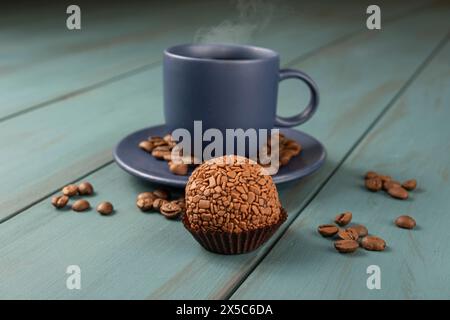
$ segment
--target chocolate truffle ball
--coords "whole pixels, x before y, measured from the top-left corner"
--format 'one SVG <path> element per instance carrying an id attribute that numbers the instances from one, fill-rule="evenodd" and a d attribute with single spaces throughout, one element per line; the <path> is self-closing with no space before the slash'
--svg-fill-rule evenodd
<path id="1" fill-rule="evenodd" d="M 255 162 L 244 157 L 229 155 L 212 159 L 197 167 L 189 178 L 186 188 L 186 211 L 188 226 L 193 230 L 228 232 L 233 232 L 237 233 L 276 224 L 280 219 L 281 213 L 281 206 L 276 188 L 270 175 L 264 174 L 264 169 Z"/>

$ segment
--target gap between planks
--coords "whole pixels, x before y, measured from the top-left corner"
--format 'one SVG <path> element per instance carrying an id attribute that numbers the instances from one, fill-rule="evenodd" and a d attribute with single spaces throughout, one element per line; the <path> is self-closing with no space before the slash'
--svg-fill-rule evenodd
<path id="1" fill-rule="evenodd" d="M 329 47 L 331 47 L 347 40 L 357 35 L 366 29 L 360 29 L 337 38 L 334 40 L 326 44 L 308 52 L 301 56 L 293 59 L 285 65 L 288 67 L 295 65 L 311 57 L 322 50 L 326 50 Z M 391 23 L 408 17 L 413 14 L 418 13 L 435 5 L 441 1 L 437 0 L 432 2 L 428 4 L 423 5 L 416 8 L 413 8 L 397 15 L 383 19 L 383 25 Z"/>
<path id="2" fill-rule="evenodd" d="M 222 299 L 229 300 L 264 259 L 271 251 L 289 228 L 296 220 L 300 216 L 302 211 L 311 203 L 341 167 L 354 151 L 362 142 L 372 130 L 382 119 L 385 115 L 424 70 L 431 63 L 434 58 L 445 46 L 450 38 L 450 33 L 448 33 L 436 46 L 428 56 L 419 66 L 391 100 L 388 103 L 374 120 L 350 148 L 336 166 L 317 188 L 312 193 L 310 197 L 299 210 L 291 221 L 287 225 L 284 229 L 277 233 L 273 242 L 261 256 L 243 276 L 236 285 L 221 297 L 217 298 Z"/>
<path id="3" fill-rule="evenodd" d="M 111 77 L 85 87 L 72 91 L 66 93 L 23 109 L 19 111 L 0 118 L 0 123 L 4 122 L 19 116 L 51 105 L 58 102 L 75 97 L 88 92 L 133 76 L 160 66 L 163 60 L 159 59 L 150 63 L 145 64 L 130 70 L 123 72 Z M 364 29 L 360 29 L 336 38 L 336 39 L 325 44 L 289 61 L 284 67 L 291 67 L 317 54 L 321 51 L 351 38 L 366 30 Z M 405 18 L 413 14 L 429 8 L 440 1 L 433 1 L 433 2 L 412 9 L 400 14 L 385 19 L 384 24 L 388 24 Z M 38 203 L 42 198 L 33 203 Z M 20 212 L 12 213 L 13 216 Z M 4 220 L 0 220 L 1 224 L 6 218 Z"/>
<path id="4" fill-rule="evenodd" d="M 78 89 L 61 95 L 44 102 L 42 102 L 19 111 L 8 115 L 0 119 L 0 123 L 16 117 L 26 113 L 46 107 L 58 102 L 75 97 L 77 96 L 91 91 L 116 82 L 129 77 L 136 75 L 140 73 L 151 69 L 160 65 L 161 61 L 159 60 L 151 63 L 147 64 L 141 66 L 116 75 L 112 77 L 98 82 L 83 88 Z"/>

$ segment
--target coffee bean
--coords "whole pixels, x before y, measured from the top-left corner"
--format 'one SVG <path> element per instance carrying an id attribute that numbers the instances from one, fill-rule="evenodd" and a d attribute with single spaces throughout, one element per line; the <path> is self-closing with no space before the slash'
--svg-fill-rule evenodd
<path id="1" fill-rule="evenodd" d="M 165 189 L 160 188 L 153 191 L 153 195 L 157 198 L 164 199 L 166 200 L 169 199 L 170 195 L 169 191 Z"/>
<path id="2" fill-rule="evenodd" d="M 150 137 L 149 140 L 153 145 L 155 147 L 166 146 L 167 144 L 167 143 L 162 137 L 156 136 L 152 136 L 154 137 Z"/>
<path id="3" fill-rule="evenodd" d="M 318 232 L 324 237 L 329 237 L 334 236 L 337 232 L 338 234 L 339 229 L 337 226 L 330 224 L 326 224 L 328 225 L 320 225 L 318 228 Z"/>
<path id="4" fill-rule="evenodd" d="M 389 190 L 390 188 L 397 187 L 401 187 L 401 186 L 400 182 L 398 182 L 394 180 L 388 180 L 383 183 L 383 189 L 385 190 Z"/>
<path id="5" fill-rule="evenodd" d="M 186 202 L 184 197 L 182 197 L 178 199 L 171 201 L 173 202 L 180 206 L 181 210 L 184 211 L 185 211 L 186 207 Z"/>
<path id="6" fill-rule="evenodd" d="M 159 146 L 155 148 L 154 148 L 152 152 L 152 156 L 153 156 L 158 159 L 163 160 L 166 155 L 170 155 L 171 153 L 171 151 L 169 147 L 167 146 Z"/>
<path id="7" fill-rule="evenodd" d="M 353 240 L 338 240 L 334 242 L 334 246 L 336 250 L 340 253 L 351 253 L 355 251 L 359 248 L 359 245 L 357 241 Z"/>
<path id="8" fill-rule="evenodd" d="M 386 246 L 386 242 L 382 239 L 380 237 L 372 236 L 367 236 L 363 238 L 361 242 L 361 246 L 365 249 L 371 251 L 382 251 L 384 250 Z"/>
<path id="9" fill-rule="evenodd" d="M 152 142 L 145 140 L 146 141 L 141 141 L 138 146 L 143 150 L 149 153 L 151 153 L 154 148 L 154 146 Z"/>
<path id="10" fill-rule="evenodd" d="M 109 202 L 102 202 L 97 206 L 96 210 L 101 214 L 104 215 L 108 215 L 112 213 L 114 209 L 113 210 L 113 205 Z"/>
<path id="11" fill-rule="evenodd" d="M 136 201 L 137 201 L 141 199 L 149 198 L 153 201 L 156 197 L 154 196 L 153 192 L 143 192 L 139 194 L 138 195 Z"/>
<path id="12" fill-rule="evenodd" d="M 383 181 L 378 177 L 373 177 L 375 178 L 366 179 L 365 181 L 365 185 L 368 190 L 375 192 L 381 190 L 383 185 Z"/>
<path id="13" fill-rule="evenodd" d="M 172 201 L 172 202 L 164 202 L 160 208 L 160 213 L 169 219 L 173 219 L 177 218 L 180 214 L 182 210 L 181 208 L 176 202 Z"/>
<path id="14" fill-rule="evenodd" d="M 357 231 L 351 228 L 347 228 L 347 229 L 339 231 L 338 233 L 338 237 L 343 240 L 358 240 L 359 236 Z"/>
<path id="15" fill-rule="evenodd" d="M 156 211 L 160 211 L 160 209 L 162 206 L 164 204 L 168 202 L 169 201 L 161 198 L 158 198 L 153 201 L 153 209 L 158 210 Z"/>
<path id="16" fill-rule="evenodd" d="M 378 176 L 378 173 L 377 173 L 373 171 L 368 171 L 365 175 L 365 179 L 370 179 L 374 178 Z"/>
<path id="17" fill-rule="evenodd" d="M 136 203 L 137 207 L 142 211 L 148 211 L 152 209 L 153 209 L 153 204 L 154 202 L 152 198 L 140 198 L 142 199 L 138 199 Z"/>
<path id="18" fill-rule="evenodd" d="M 415 179 L 412 179 L 405 181 L 402 185 L 404 189 L 409 190 L 409 191 L 414 190 L 417 186 L 417 181 Z"/>
<path id="19" fill-rule="evenodd" d="M 279 138 L 278 143 L 278 147 L 279 145 L 278 152 L 280 165 L 283 166 L 287 165 L 293 157 L 297 156 L 301 152 L 302 148 L 300 144 L 294 140 L 279 136 L 277 138 L 274 134 L 268 141 L 266 146 L 263 147 L 263 151 L 269 155 L 271 155 L 272 147 L 271 143 L 273 142 L 276 143 L 275 139 Z M 270 164 L 266 165 L 261 164 L 263 167 L 270 166 Z"/>
<path id="20" fill-rule="evenodd" d="M 61 208 L 65 207 L 69 200 L 69 199 L 67 196 L 63 195 L 57 195 L 59 196 L 54 196 L 51 201 L 52 205 L 57 208 Z"/>
<path id="21" fill-rule="evenodd" d="M 302 150 L 302 146 L 296 141 L 291 139 L 289 139 L 284 145 L 283 149 L 292 153 L 293 156 L 297 156 L 301 151 Z"/>
<path id="22" fill-rule="evenodd" d="M 186 210 L 186 202 L 184 197 L 181 197 L 181 198 L 171 201 L 173 203 L 179 206 L 181 211 L 179 215 L 179 216 L 183 216 Z"/>
<path id="23" fill-rule="evenodd" d="M 66 196 L 70 197 L 75 196 L 78 194 L 78 186 L 71 184 L 66 186 L 62 189 L 62 193 Z"/>
<path id="24" fill-rule="evenodd" d="M 188 165 L 184 164 L 180 164 L 170 163 L 169 166 L 169 170 L 176 175 L 187 175 L 188 171 Z"/>
<path id="25" fill-rule="evenodd" d="M 282 148 L 284 149 L 280 150 L 280 156 L 281 158 L 285 156 L 291 158 L 295 156 L 296 154 L 296 150 L 292 149 L 288 149 L 284 147 Z"/>
<path id="26" fill-rule="evenodd" d="M 164 141 L 168 144 L 169 144 L 174 141 L 172 135 L 170 134 L 166 134 L 163 138 Z"/>
<path id="27" fill-rule="evenodd" d="M 88 201 L 83 199 L 82 199 L 75 201 L 72 205 L 72 210 L 79 212 L 87 210 L 90 208 L 90 205 Z"/>
<path id="28" fill-rule="evenodd" d="M 413 229 L 416 225 L 416 221 L 411 216 L 405 215 L 401 215 L 403 216 L 399 216 L 395 221 L 395 223 L 398 227 L 406 229 Z"/>
<path id="29" fill-rule="evenodd" d="M 281 157 L 280 156 L 279 163 L 280 161 L 280 165 L 284 166 L 288 164 L 291 159 L 291 156 L 285 155 Z"/>
<path id="30" fill-rule="evenodd" d="M 353 225 L 348 229 L 352 229 L 356 231 L 359 237 L 360 238 L 364 237 L 368 235 L 368 229 L 363 225 Z"/>
<path id="31" fill-rule="evenodd" d="M 341 226 L 344 226 L 351 222 L 352 217 L 352 213 L 348 211 L 343 213 L 342 213 L 336 216 L 335 219 L 335 223 Z"/>
<path id="32" fill-rule="evenodd" d="M 378 176 L 382 181 L 383 183 L 388 181 L 392 180 L 392 177 L 387 175 L 380 175 Z"/>
<path id="33" fill-rule="evenodd" d="M 404 200 L 408 198 L 408 192 L 402 187 L 393 187 L 387 190 L 387 191 L 390 196 L 399 199 Z"/>
<path id="34" fill-rule="evenodd" d="M 84 182 L 80 184 L 79 183 L 78 190 L 80 195 L 92 195 L 94 191 L 93 185 L 88 182 Z"/>

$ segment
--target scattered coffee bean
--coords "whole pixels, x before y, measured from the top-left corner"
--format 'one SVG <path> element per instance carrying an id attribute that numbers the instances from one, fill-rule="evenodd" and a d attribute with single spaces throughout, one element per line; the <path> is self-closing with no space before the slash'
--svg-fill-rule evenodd
<path id="1" fill-rule="evenodd" d="M 59 196 L 54 196 L 51 201 L 52 205 L 57 208 L 62 208 L 66 206 L 69 200 L 69 197 L 64 195 L 57 195 Z"/>
<path id="2" fill-rule="evenodd" d="M 137 200 L 136 204 L 138 208 L 142 211 L 148 211 L 152 209 L 153 208 L 153 204 L 154 202 L 152 198 L 148 197 L 149 198 L 145 198 L 137 199 Z"/>
<path id="3" fill-rule="evenodd" d="M 113 211 L 113 205 L 109 202 L 101 202 L 96 208 L 99 213 L 103 215 L 108 215 L 112 213 Z"/>
<path id="4" fill-rule="evenodd" d="M 169 132 L 169 134 L 166 134 L 163 138 L 163 140 L 167 143 L 171 142 L 173 139 L 172 140 L 172 136 Z"/>
<path id="5" fill-rule="evenodd" d="M 155 148 L 154 148 L 151 155 L 160 160 L 164 160 L 164 157 L 168 155 L 170 155 L 171 151 L 169 147 L 167 146 L 159 146 Z"/>
<path id="6" fill-rule="evenodd" d="M 163 139 L 167 144 L 168 146 L 173 148 L 177 143 L 176 144 L 176 140 L 174 140 L 171 134 L 166 134 L 163 138 Z"/>
<path id="7" fill-rule="evenodd" d="M 353 225 L 348 229 L 352 229 L 356 231 L 359 237 L 360 238 L 364 237 L 368 235 L 368 229 L 363 225 Z"/>
<path id="8" fill-rule="evenodd" d="M 405 187 L 405 189 L 410 191 L 414 190 L 417 186 L 417 181 L 415 179 L 411 179 L 406 181 L 402 183 L 402 185 L 404 189 Z"/>
<path id="9" fill-rule="evenodd" d="M 401 187 L 401 186 L 400 182 L 398 182 L 394 180 L 390 180 L 383 182 L 383 189 L 385 190 L 389 190 L 390 188 L 397 187 Z"/>
<path id="10" fill-rule="evenodd" d="M 324 237 L 329 237 L 333 236 L 338 233 L 339 229 L 337 226 L 331 224 L 327 224 L 325 225 L 320 225 L 318 228 L 318 232 Z"/>
<path id="11" fill-rule="evenodd" d="M 160 211 L 161 207 L 166 203 L 168 203 L 168 200 L 162 199 L 163 198 L 158 198 L 153 201 L 153 209 L 158 210 L 156 211 Z"/>
<path id="12" fill-rule="evenodd" d="M 167 143 L 162 137 L 156 136 L 154 136 L 149 138 L 149 141 L 156 147 L 167 145 Z"/>
<path id="13" fill-rule="evenodd" d="M 395 221 L 395 223 L 398 227 L 406 229 L 412 229 L 416 226 L 416 222 L 415 219 L 410 216 L 406 215 L 401 215 L 403 216 L 399 216 Z"/>
<path id="14" fill-rule="evenodd" d="M 78 191 L 80 195 L 92 195 L 94 191 L 93 185 L 88 182 L 84 182 L 78 185 Z"/>
<path id="15" fill-rule="evenodd" d="M 136 201 L 141 199 L 148 198 L 152 199 L 153 201 L 156 198 L 153 193 L 154 192 L 143 192 L 139 194 L 138 195 Z"/>
<path id="16" fill-rule="evenodd" d="M 361 242 L 361 246 L 365 249 L 371 251 L 382 251 L 384 250 L 386 246 L 386 242 L 382 239 L 380 237 L 372 236 L 367 236 L 363 238 Z"/>
<path id="17" fill-rule="evenodd" d="M 377 173 L 373 171 L 368 171 L 365 175 L 365 179 L 370 179 L 374 178 L 378 176 L 378 173 Z"/>
<path id="18" fill-rule="evenodd" d="M 188 165 L 186 164 L 181 164 L 169 163 L 169 170 L 176 175 L 187 175 L 188 169 Z"/>
<path id="19" fill-rule="evenodd" d="M 172 159 L 172 153 L 177 143 L 169 133 L 162 138 L 157 136 L 150 137 L 146 140 L 139 143 L 139 147 L 149 153 L 156 158 L 160 160 L 164 160 L 170 162 Z M 287 165 L 292 158 L 300 154 L 302 147 L 299 143 L 292 139 L 290 139 L 279 133 L 278 138 L 278 155 L 281 166 Z M 169 164 L 169 170 L 176 175 L 188 175 L 189 170 L 188 169 L 189 165 L 196 165 L 201 163 L 201 161 L 192 161 L 191 157 L 181 157 L 184 165 L 180 166 L 176 166 Z M 264 147 L 268 155 L 270 156 L 272 143 L 274 138 L 271 138 Z M 271 166 L 269 164 L 262 166 Z"/>
<path id="20" fill-rule="evenodd" d="M 339 253 L 351 253 L 355 251 L 359 248 L 359 245 L 357 241 L 353 240 L 338 240 L 334 242 L 334 246 Z"/>
<path id="21" fill-rule="evenodd" d="M 83 199 L 82 199 L 75 201 L 72 205 L 72 210 L 79 212 L 87 210 L 90 208 L 90 205 L 88 201 Z"/>
<path id="22" fill-rule="evenodd" d="M 161 189 L 161 188 L 153 191 L 153 195 L 157 198 L 166 200 L 169 199 L 170 195 L 169 191 L 165 189 Z"/>
<path id="23" fill-rule="evenodd" d="M 382 187 L 391 197 L 404 200 L 408 199 L 409 195 L 408 191 L 414 190 L 417 185 L 417 180 L 413 179 L 408 180 L 402 183 L 392 179 L 392 177 L 387 175 L 380 175 L 373 171 L 368 171 L 365 176 L 365 185 L 367 189 L 373 191 L 379 191 Z"/>
<path id="24" fill-rule="evenodd" d="M 387 190 L 388 193 L 391 197 L 399 199 L 404 200 L 408 198 L 408 192 L 402 187 L 395 187 L 395 186 Z"/>
<path id="25" fill-rule="evenodd" d="M 381 190 L 383 185 L 383 181 L 378 177 L 373 177 L 375 178 L 366 179 L 365 181 L 365 185 L 368 190 L 375 192 Z"/>
<path id="26" fill-rule="evenodd" d="M 285 155 L 281 155 L 279 159 L 279 162 L 281 166 L 286 166 L 289 162 L 291 159 L 291 157 L 287 155 L 283 154 Z"/>
<path id="27" fill-rule="evenodd" d="M 357 231 L 351 228 L 348 228 L 344 230 L 340 230 L 338 233 L 338 237 L 343 240 L 358 240 L 359 236 Z"/>
<path id="28" fill-rule="evenodd" d="M 186 202 L 184 197 L 180 197 L 180 198 L 173 201 L 174 202 L 179 205 L 182 210 L 185 210 L 186 206 Z"/>
<path id="29" fill-rule="evenodd" d="M 283 145 L 283 150 L 291 152 L 293 156 L 294 156 L 298 155 L 301 151 L 302 148 L 300 144 L 296 141 L 292 139 L 283 138 L 285 139 L 285 141 Z"/>
<path id="30" fill-rule="evenodd" d="M 75 196 L 78 194 L 78 186 L 71 184 L 66 186 L 62 189 L 62 193 L 66 196 L 70 197 Z"/>
<path id="31" fill-rule="evenodd" d="M 139 148 L 140 148 L 145 151 L 151 153 L 154 148 L 154 146 L 152 142 L 145 140 L 146 141 L 141 141 L 139 144 Z"/>
<path id="32" fill-rule="evenodd" d="M 352 217 L 352 213 L 348 211 L 343 213 L 342 213 L 336 216 L 335 219 L 335 223 L 341 226 L 344 226 L 351 222 Z"/>
<path id="33" fill-rule="evenodd" d="M 169 219 L 174 219 L 178 217 L 182 211 L 181 207 L 174 201 L 170 202 L 164 202 L 160 208 L 160 213 Z"/>
<path id="34" fill-rule="evenodd" d="M 288 138 L 281 134 L 278 135 L 279 157 L 279 161 L 281 166 L 286 166 L 290 161 L 294 157 L 301 153 L 302 148 L 300 144 L 294 140 Z M 268 154 L 270 154 L 271 148 L 272 139 L 268 139 L 267 146 Z M 277 138 L 274 136 L 275 140 Z"/>
<path id="35" fill-rule="evenodd" d="M 388 181 L 392 180 L 392 177 L 387 175 L 380 175 L 378 176 L 382 181 L 383 183 Z"/>

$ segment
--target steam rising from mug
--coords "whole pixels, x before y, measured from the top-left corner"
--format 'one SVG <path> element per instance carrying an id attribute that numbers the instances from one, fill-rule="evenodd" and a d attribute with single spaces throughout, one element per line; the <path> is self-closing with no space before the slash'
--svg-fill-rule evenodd
<path id="1" fill-rule="evenodd" d="M 194 43 L 239 43 L 241 44 L 250 43 L 255 34 L 265 29 L 270 23 L 273 17 L 277 2 L 276 1 L 262 0 L 233 0 L 232 2 L 236 8 L 238 13 L 235 18 L 222 21 L 219 25 L 212 27 L 200 28 L 196 33 L 194 37 Z"/>

